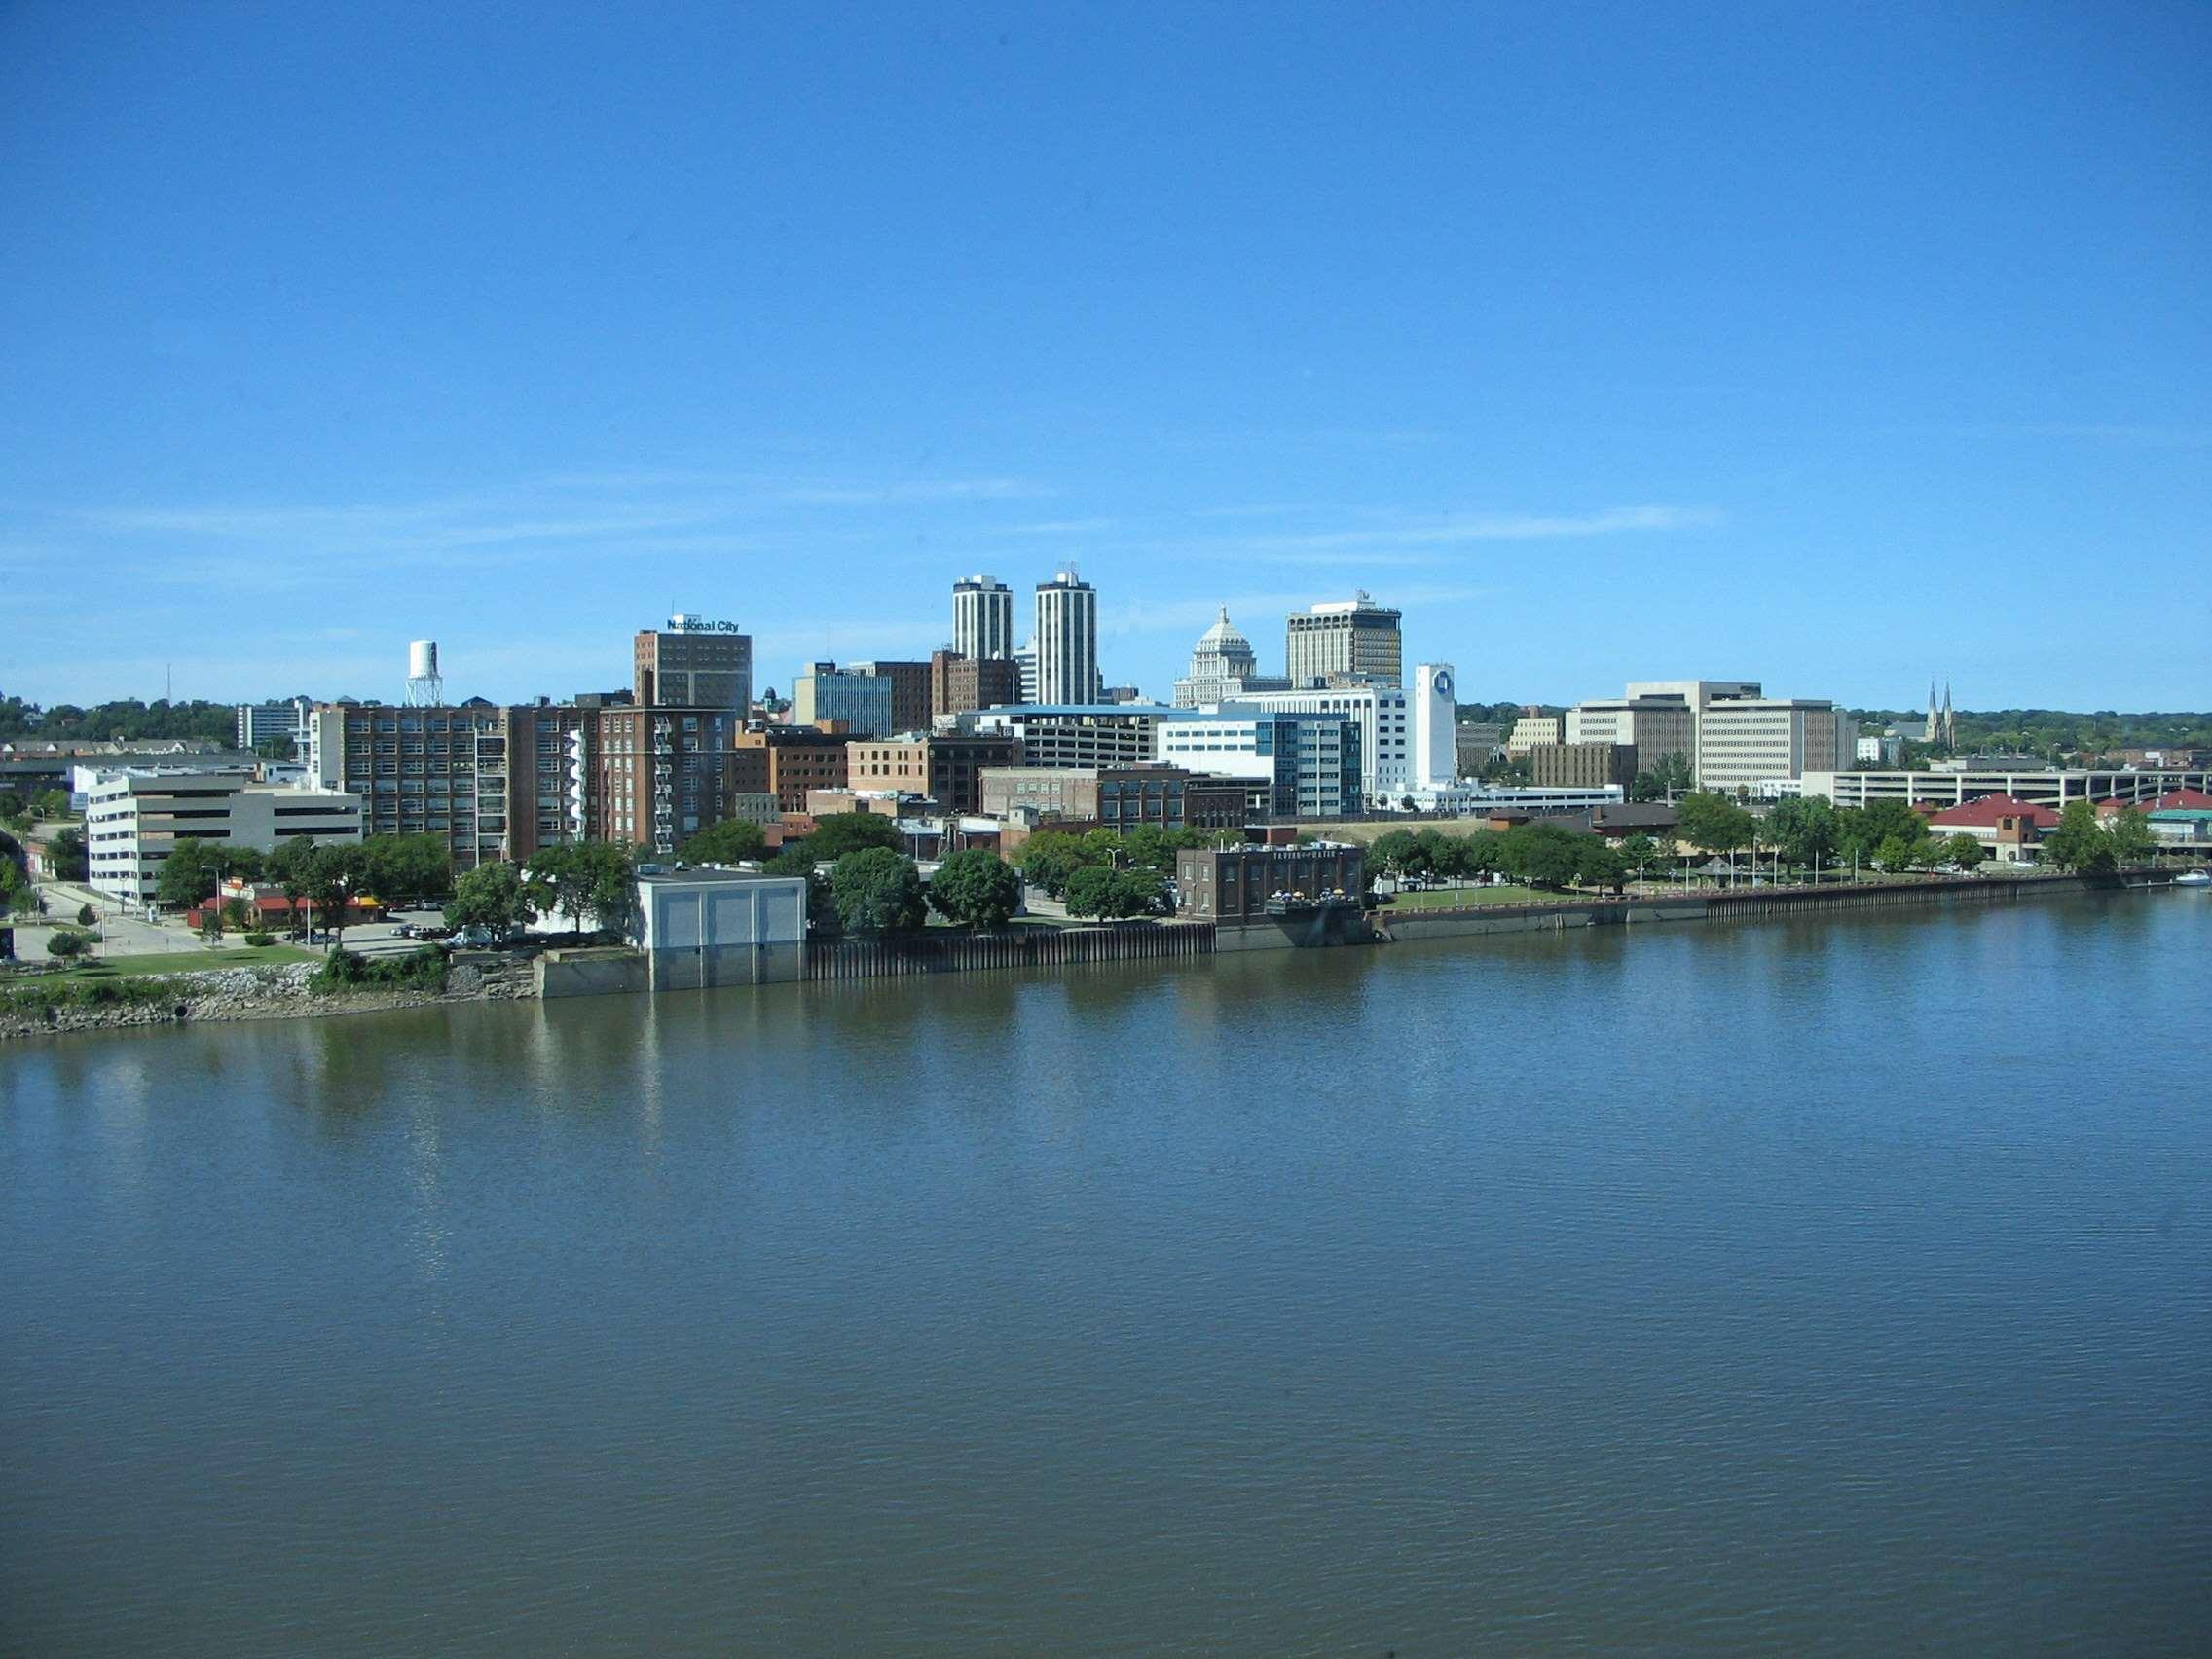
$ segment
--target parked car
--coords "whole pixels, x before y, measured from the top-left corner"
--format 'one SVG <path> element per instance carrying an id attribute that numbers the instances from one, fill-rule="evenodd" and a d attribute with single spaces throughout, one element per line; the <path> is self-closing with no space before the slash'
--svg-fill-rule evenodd
<path id="1" fill-rule="evenodd" d="M 480 926 L 470 926 L 460 929 L 452 935 L 452 942 L 457 946 L 466 948 L 490 948 L 496 943 L 495 936 L 490 929 Z"/>
<path id="2" fill-rule="evenodd" d="M 397 924 L 394 930 L 394 937 L 402 939 L 412 939 L 417 937 L 417 928 L 413 923 L 402 922 Z"/>

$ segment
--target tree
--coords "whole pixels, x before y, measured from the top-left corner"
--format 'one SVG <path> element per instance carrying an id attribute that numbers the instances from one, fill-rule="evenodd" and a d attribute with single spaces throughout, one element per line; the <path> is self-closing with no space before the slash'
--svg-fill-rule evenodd
<path id="1" fill-rule="evenodd" d="M 1662 756 L 1655 770 L 1655 776 L 1662 793 L 1670 796 L 1694 790 L 1695 784 L 1687 753 L 1675 752 Z"/>
<path id="2" fill-rule="evenodd" d="M 1080 917 L 1102 917 L 1108 914 L 1114 902 L 1115 872 L 1103 866 L 1090 865 L 1077 867 L 1066 878 L 1063 899 L 1068 914 Z"/>
<path id="3" fill-rule="evenodd" d="M 1954 864 L 1965 869 L 1971 869 L 1978 866 L 1986 857 L 1986 851 L 1980 841 L 1970 833 L 1961 832 L 1952 835 L 1943 842 L 1943 862 Z"/>
<path id="4" fill-rule="evenodd" d="M 1174 865 L 1174 849 L 1168 833 L 1152 825 L 1137 825 L 1123 835 L 1122 853 L 1129 866 L 1162 872 L 1171 870 Z"/>
<path id="5" fill-rule="evenodd" d="M 923 887 L 911 861 L 886 847 L 860 847 L 842 855 L 831 869 L 830 884 L 838 919 L 849 932 L 881 933 L 921 927 L 926 915 Z"/>
<path id="6" fill-rule="evenodd" d="M 570 919 L 571 934 L 581 937 L 587 917 L 600 927 L 619 928 L 626 923 L 634 892 L 635 850 L 625 844 L 592 840 L 544 848 L 533 856 L 523 870 L 524 897 L 537 914 L 557 913 Z"/>
<path id="7" fill-rule="evenodd" d="M 2123 866 L 2139 863 L 2151 858 L 2157 852 L 2157 838 L 2147 817 L 2138 809 L 2128 805 L 2115 813 L 2106 829 L 2117 863 Z"/>
<path id="8" fill-rule="evenodd" d="M 308 896 L 316 847 L 308 837 L 287 837 L 280 842 L 267 861 L 267 875 L 279 886 L 287 902 L 287 922 L 295 920 L 299 903 Z"/>
<path id="9" fill-rule="evenodd" d="M 1585 837 L 1557 824 L 1532 824 L 1520 826 L 1505 833 L 1502 851 L 1505 868 L 1519 879 L 1535 885 L 1556 888 L 1573 883 L 1581 861 L 1581 844 Z"/>
<path id="10" fill-rule="evenodd" d="M 46 942 L 46 950 L 49 957 L 63 961 L 68 961 L 86 953 L 90 944 L 89 935 L 65 930 L 57 930 L 50 936 Z"/>
<path id="11" fill-rule="evenodd" d="M 96 916 L 92 905 L 88 903 L 80 904 L 76 917 L 78 924 L 84 927 L 92 927 L 96 922 Z"/>
<path id="12" fill-rule="evenodd" d="M 1163 883 L 1158 873 L 1143 869 L 1125 869 L 1115 872 L 1108 913 L 1117 918 L 1133 918 L 1163 913 L 1166 907 Z"/>
<path id="13" fill-rule="evenodd" d="M 1628 861 L 1639 866 L 1656 861 L 1661 853 L 1657 843 L 1647 834 L 1640 832 L 1624 839 L 1620 844 L 1620 851 Z"/>
<path id="14" fill-rule="evenodd" d="M 744 819 L 730 819 L 714 825 L 690 838 L 679 851 L 679 857 L 686 863 L 727 865 L 761 860 L 765 852 L 765 835 L 759 825 Z"/>
<path id="15" fill-rule="evenodd" d="M 1075 871 L 1103 862 L 1084 839 L 1057 830 L 1041 830 L 1028 837 L 1016 854 L 1016 862 L 1030 881 L 1053 899 L 1063 898 L 1067 881 Z"/>
<path id="16" fill-rule="evenodd" d="M 32 812 L 40 819 L 50 821 L 68 817 L 70 813 L 69 793 L 55 787 L 39 793 L 32 799 Z"/>
<path id="17" fill-rule="evenodd" d="M 1751 843 L 1757 824 L 1747 810 L 1716 793 L 1693 793 L 1683 796 L 1677 806 L 1677 831 L 1681 838 L 1709 853 L 1730 853 Z"/>
<path id="18" fill-rule="evenodd" d="M 1161 906 L 1162 892 L 1159 877 L 1147 871 L 1115 870 L 1102 866 L 1088 866 L 1077 870 L 1068 880 L 1065 903 L 1071 915 L 1114 919 L 1123 919 L 1152 914 Z"/>
<path id="19" fill-rule="evenodd" d="M 450 853 L 443 836 L 427 834 L 387 834 L 370 835 L 361 844 L 362 869 L 368 891 L 388 903 L 396 899 L 434 900 L 453 892 L 454 876 Z"/>
<path id="20" fill-rule="evenodd" d="M 858 811 L 825 815 L 817 821 L 815 830 L 805 838 L 806 846 L 816 863 L 834 866 L 849 852 L 866 848 L 877 848 L 898 852 L 903 851 L 903 840 L 893 820 L 883 815 Z"/>
<path id="21" fill-rule="evenodd" d="M 1623 888 L 1632 867 L 1622 851 L 1596 834 L 1581 838 L 1584 843 L 1578 850 L 1574 880 L 1580 886 L 1607 889 L 1617 893 Z"/>
<path id="22" fill-rule="evenodd" d="M 954 925 L 970 928 L 995 928 L 1005 925 L 1020 900 L 1020 880 L 1014 869 L 988 849 L 971 848 L 951 853 L 942 860 L 928 885 L 927 903 Z"/>
<path id="23" fill-rule="evenodd" d="M 89 864 L 83 830 L 72 826 L 58 830 L 49 841 L 49 854 L 56 879 L 80 883 L 88 877 Z"/>
<path id="24" fill-rule="evenodd" d="M 1779 802 L 1768 817 L 1764 839 L 1777 846 L 1788 861 L 1794 866 L 1817 867 L 1820 863 L 1832 862 L 1840 845 L 1841 830 L 1833 804 L 1820 797 L 1792 797 Z"/>
<path id="25" fill-rule="evenodd" d="M 178 841 L 168 856 L 162 861 L 155 893 L 159 903 L 173 909 L 186 909 L 204 903 L 215 895 L 223 874 L 221 849 L 211 841 L 197 839 Z"/>
<path id="26" fill-rule="evenodd" d="M 526 924 L 533 913 L 526 899 L 521 875 L 513 865 L 502 862 L 483 864 L 461 875 L 456 883 L 454 896 L 443 908 L 446 921 L 455 927 L 483 927 L 501 940 Z"/>
<path id="27" fill-rule="evenodd" d="M 1369 863 L 1394 875 L 1415 874 L 1426 869 L 1429 864 L 1428 852 L 1415 833 L 1405 830 L 1394 830 L 1378 836 L 1369 849 Z"/>
<path id="28" fill-rule="evenodd" d="M 2045 857 L 2063 870 L 2088 872 L 2108 871 L 2116 868 L 2119 861 L 2114 838 L 2098 826 L 2094 806 L 2084 799 L 2071 800 L 2062 808 L 2059 825 L 2045 837 L 2041 845 Z"/>
<path id="29" fill-rule="evenodd" d="M 364 885 L 359 844 L 329 844 L 315 848 L 307 864 L 305 892 L 336 947 L 341 947 L 350 901 Z"/>
<path id="30" fill-rule="evenodd" d="M 1848 809 L 1837 814 L 1838 852 L 1841 857 L 1855 858 L 1863 863 L 1879 863 L 1881 845 L 1892 839 L 1902 841 L 1908 850 L 1916 847 L 1930 834 L 1926 818 L 1903 801 L 1881 800 L 1861 809 Z"/>
<path id="31" fill-rule="evenodd" d="M 0 823 L 20 824 L 27 820 L 29 810 L 27 801 L 19 793 L 13 790 L 0 790 Z"/>
<path id="32" fill-rule="evenodd" d="M 1896 873 L 1909 868 L 1914 861 L 1918 844 L 1894 834 L 1885 838 L 1875 849 L 1874 862 L 1885 872 Z"/>

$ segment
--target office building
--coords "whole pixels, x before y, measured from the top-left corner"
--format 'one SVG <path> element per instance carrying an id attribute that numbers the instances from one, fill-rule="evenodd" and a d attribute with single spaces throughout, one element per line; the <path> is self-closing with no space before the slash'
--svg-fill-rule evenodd
<path id="1" fill-rule="evenodd" d="M 257 751 L 262 744 L 276 738 L 289 739 L 295 746 L 295 755 L 304 755 L 306 747 L 306 727 L 308 716 L 313 705 L 309 698 L 299 697 L 287 701 L 265 704 L 240 704 L 235 707 L 236 749 L 251 754 Z"/>
<path id="2" fill-rule="evenodd" d="M 1394 682 L 1387 683 L 1336 682 L 1324 686 L 1270 692 L 1251 692 L 1221 704 L 1217 712 L 1224 714 L 1249 711 L 1328 715 L 1343 717 L 1355 724 L 1361 775 L 1357 792 L 1369 802 L 1395 800 L 1414 789 L 1410 737 L 1409 700 L 1405 689 Z"/>
<path id="3" fill-rule="evenodd" d="M 315 787 L 340 790 L 362 798 L 363 833 L 426 833 L 444 838 L 457 869 L 465 870 L 482 863 L 527 857 L 510 837 L 509 750 L 511 711 L 479 698 L 458 705 L 319 704 L 311 712 L 307 773 Z M 534 769 L 526 774 L 534 808 L 539 783 Z"/>
<path id="4" fill-rule="evenodd" d="M 1402 683 L 1401 612 L 1377 606 L 1369 594 L 1362 590 L 1351 601 L 1322 603 L 1288 619 L 1286 638 L 1286 668 L 1291 689 L 1305 689 L 1336 680 L 1350 680 L 1394 686 Z"/>
<path id="5" fill-rule="evenodd" d="M 848 781 L 848 752 L 852 734 L 825 730 L 818 727 L 780 725 L 739 732 L 733 741 L 740 756 L 738 783 L 742 793 L 771 794 L 782 813 L 804 813 L 809 790 L 845 788 Z"/>
<path id="6" fill-rule="evenodd" d="M 155 899 L 163 864 L 180 845 L 197 839 L 266 854 L 296 838 L 317 845 L 358 842 L 363 836 L 363 801 L 341 791 L 283 788 L 254 784 L 246 772 L 224 774 L 132 769 L 104 772 L 87 793 L 85 835 L 89 886 L 120 901 L 144 902 Z"/>
<path id="7" fill-rule="evenodd" d="M 1035 632 L 1032 643 L 1035 651 L 1036 684 L 1033 701 L 1045 704 L 1095 703 L 1102 682 L 1098 672 L 1096 592 L 1069 568 L 1036 588 Z"/>
<path id="8" fill-rule="evenodd" d="M 1727 793 L 1746 789 L 1770 794 L 1789 793 L 1775 786 L 1799 783 L 1808 772 L 1834 772 L 1855 756 L 1857 722 L 1826 699 L 1721 698 L 1709 703 L 1698 719 L 1695 775 L 1700 789 Z"/>
<path id="9" fill-rule="evenodd" d="M 1461 722 L 1456 725 L 1454 733 L 1457 771 L 1461 777 L 1475 778 L 1496 760 L 1503 757 L 1505 728 L 1497 722 Z"/>
<path id="10" fill-rule="evenodd" d="M 1531 750 L 1541 745 L 1556 744 L 1566 741 L 1566 720 L 1563 715 L 1549 714 L 1534 706 L 1525 706 L 1506 736 L 1505 753 L 1508 758 L 1516 760 L 1527 757 Z"/>
<path id="11" fill-rule="evenodd" d="M 891 791 L 929 797 L 945 813 L 973 815 L 983 810 L 983 780 L 987 769 L 1017 765 L 1021 756 L 1021 741 L 1010 735 L 982 735 L 952 732 L 882 741 L 853 740 L 847 750 L 847 786 L 856 791 Z"/>
<path id="12" fill-rule="evenodd" d="M 1239 703 L 1159 723 L 1154 754 L 1160 761 L 1202 772 L 1257 780 L 1268 786 L 1267 816 L 1331 818 L 1355 815 L 1365 806 L 1360 721 L 1342 712 L 1260 710 Z"/>
<path id="13" fill-rule="evenodd" d="M 1008 705 L 1020 701 L 1015 662 L 1010 657 L 975 658 L 948 649 L 934 652 L 930 664 L 930 710 L 932 721 L 976 710 Z"/>
<path id="14" fill-rule="evenodd" d="M 819 726 L 829 723 L 841 724 L 849 736 L 880 737 L 891 735 L 898 729 L 893 722 L 893 682 L 890 679 L 840 668 L 834 662 L 814 662 L 794 680 L 792 721 L 799 726 Z"/>
<path id="15" fill-rule="evenodd" d="M 1572 742 L 1537 746 L 1530 751 L 1533 786 L 1545 789 L 1603 789 L 1614 786 L 1626 791 L 1634 782 L 1639 770 L 1639 755 L 1634 745 L 1597 742 Z"/>
<path id="16" fill-rule="evenodd" d="M 1156 705 L 1051 705 L 1018 704 L 960 715 L 958 727 L 965 731 L 1010 735 L 1021 740 L 1023 763 L 1034 766 L 1104 766 L 1141 764 L 1155 759 L 1155 732 L 1164 722 L 1188 714 Z"/>
<path id="17" fill-rule="evenodd" d="M 1249 691 L 1290 689 L 1288 677 L 1264 677 L 1259 671 L 1256 655 L 1247 638 L 1231 623 L 1226 607 L 1222 607 L 1216 622 L 1200 636 L 1193 651 L 1187 674 L 1175 682 L 1173 700 L 1178 708 L 1204 708 Z"/>
<path id="18" fill-rule="evenodd" d="M 1656 772 L 1668 757 L 1677 755 L 1693 769 L 1696 745 L 1696 714 L 1685 700 L 1673 696 L 1648 696 L 1630 698 L 1585 700 L 1567 710 L 1564 742 L 1568 745 L 1595 744 L 1632 747 L 1639 774 Z"/>
<path id="19" fill-rule="evenodd" d="M 735 746 L 745 727 L 738 710 L 612 706 L 591 711 L 515 710 L 512 768 L 517 781 L 533 770 L 541 779 L 535 813 L 523 809 L 533 804 L 518 798 L 514 822 L 535 831 L 539 840 L 585 839 L 625 842 L 665 857 L 702 830 L 734 816 L 747 797 L 758 795 L 759 761 L 755 754 L 740 755 Z M 564 751 L 567 812 L 560 836 L 549 835 L 543 781 L 546 747 L 558 742 Z"/>
<path id="20" fill-rule="evenodd" d="M 1450 789 L 1458 775 L 1455 730 L 1456 718 L 1456 676 L 1450 664 L 1418 664 L 1409 700 L 1410 732 L 1409 764 L 1412 786 L 1417 792 Z"/>
<path id="21" fill-rule="evenodd" d="M 978 574 L 954 582 L 952 650 L 959 655 L 979 660 L 1010 658 L 1014 649 L 1013 594 L 1010 589 L 990 576 Z"/>
<path id="22" fill-rule="evenodd" d="M 670 618 L 666 629 L 640 631 L 634 638 L 633 701 L 640 706 L 735 710 L 742 716 L 750 709 L 753 682 L 752 640 L 733 623 L 680 612 Z"/>
<path id="23" fill-rule="evenodd" d="M 850 672 L 889 681 L 891 687 L 890 721 L 888 732 L 894 734 L 923 731 L 930 726 L 932 715 L 932 663 L 925 661 L 877 661 L 850 664 Z"/>
<path id="24" fill-rule="evenodd" d="M 1166 830 L 1190 828 L 1240 828 L 1245 821 L 1249 793 L 1241 779 L 1199 775 L 1178 766 L 1148 765 L 1120 767 L 1042 768 L 1019 766 L 993 768 L 982 774 L 982 813 L 1001 820 L 1039 823 L 1061 821 L 1097 825 L 1121 832 L 1143 825 Z"/>

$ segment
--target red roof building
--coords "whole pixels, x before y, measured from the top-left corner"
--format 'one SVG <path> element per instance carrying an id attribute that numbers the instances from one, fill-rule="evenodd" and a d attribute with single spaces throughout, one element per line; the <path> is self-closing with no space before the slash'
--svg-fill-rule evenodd
<path id="1" fill-rule="evenodd" d="M 2038 830 L 2055 829 L 2060 821 L 2060 814 L 2053 808 L 2021 800 L 2007 794 L 1993 794 L 1979 797 L 1936 813 L 1930 820 L 1932 830 L 1968 830 L 1998 829 L 2006 819 L 2019 821 Z"/>

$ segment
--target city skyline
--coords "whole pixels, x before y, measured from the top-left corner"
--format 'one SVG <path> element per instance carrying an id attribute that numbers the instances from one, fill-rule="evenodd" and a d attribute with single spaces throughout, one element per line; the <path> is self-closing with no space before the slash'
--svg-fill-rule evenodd
<path id="1" fill-rule="evenodd" d="M 2204 701 L 2195 654 L 2146 641 L 2134 580 L 2194 570 L 2212 515 L 2212 338 L 2199 304 L 2212 18 L 2187 7 L 2046 9 L 2016 18 L 1648 13 L 1621 5 L 1492 24 L 1453 11 L 1276 18 L 1262 55 L 1232 18 L 1008 13 L 820 19 L 678 5 L 644 20 L 550 7 L 526 44 L 494 21 L 392 4 L 350 13 L 106 16 L 86 8 L 15 8 L 0 22 L 0 121 L 15 222 L 0 320 L 0 545 L 20 571 L 0 688 L 47 703 L 122 696 L 383 695 L 407 638 L 438 637 L 455 689 L 504 701 L 620 682 L 620 638 L 678 608 L 739 619 L 756 640 L 756 683 L 783 688 L 806 661 L 925 656 L 945 639 L 944 584 L 981 569 L 1026 593 L 1070 560 L 1098 590 L 1102 672 L 1161 698 L 1223 604 L 1271 659 L 1275 617 L 1363 587 L 1405 613 L 1406 659 L 1455 661 L 1466 697 L 1564 703 L 1626 678 L 1724 674 L 1892 708 L 1938 664 L 1973 705 L 2173 710 Z M 2207 603 L 2186 578 L 2160 619 L 2202 623 Z"/>

